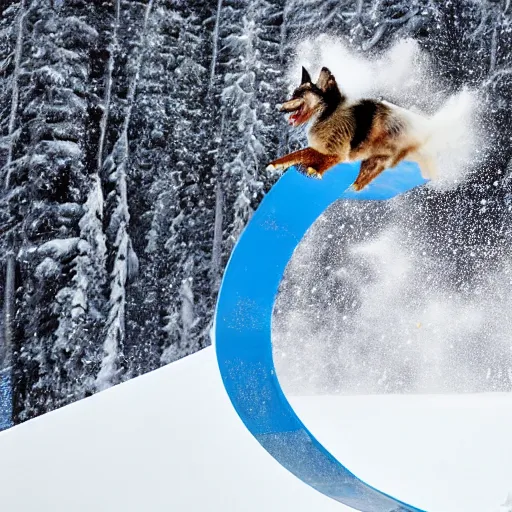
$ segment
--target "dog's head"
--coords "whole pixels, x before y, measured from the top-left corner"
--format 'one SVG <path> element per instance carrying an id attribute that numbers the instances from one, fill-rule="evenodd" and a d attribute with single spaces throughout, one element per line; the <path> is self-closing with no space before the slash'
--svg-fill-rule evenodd
<path id="1" fill-rule="evenodd" d="M 342 101 L 342 96 L 337 85 L 335 78 L 327 68 L 323 66 L 316 84 L 312 82 L 311 78 L 307 70 L 303 66 L 301 84 L 293 93 L 292 98 L 281 105 L 279 109 L 281 112 L 290 113 L 288 121 L 293 126 L 298 126 L 303 124 L 309 120 L 316 114 L 320 114 L 329 106 L 336 106 Z"/>

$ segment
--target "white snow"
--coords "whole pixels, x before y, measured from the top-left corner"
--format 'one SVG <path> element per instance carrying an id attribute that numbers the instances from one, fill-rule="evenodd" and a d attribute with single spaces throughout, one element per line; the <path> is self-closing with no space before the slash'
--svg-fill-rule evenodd
<path id="1" fill-rule="evenodd" d="M 186 512 L 282 512 L 290 509 L 296 512 L 338 512 L 344 508 L 306 486 L 274 461 L 246 430 L 233 409 L 223 388 L 211 347 L 161 369 L 0 433 L 1 509 L 22 512 L 107 512 L 175 511 Z"/>
<path id="2" fill-rule="evenodd" d="M 40 245 L 37 250 L 40 255 L 54 258 L 55 259 L 61 259 L 70 256 L 73 251 L 75 251 L 80 240 L 77 236 L 72 238 L 62 239 L 55 239 L 47 242 Z"/>
<path id="3" fill-rule="evenodd" d="M 53 259 L 46 256 L 43 261 L 39 264 L 37 266 L 35 271 L 35 275 L 38 279 L 42 279 L 50 277 L 56 277 L 60 275 L 62 271 L 60 264 Z"/>
<path id="4" fill-rule="evenodd" d="M 318 221 L 298 247 L 287 270 L 287 278 L 297 283 L 296 288 L 282 291 L 277 303 L 284 312 L 274 326 L 274 351 L 277 373 L 286 392 L 297 394 L 357 393 L 368 394 L 404 391 L 410 393 L 441 393 L 510 391 L 512 381 L 512 349 L 509 311 L 512 306 L 512 260 L 506 248 L 486 246 L 483 240 L 471 245 L 465 240 L 454 246 L 465 252 L 466 263 L 475 267 L 475 276 L 459 289 L 454 286 L 452 277 L 460 270 L 459 264 L 426 252 L 424 240 L 433 234 L 422 232 L 422 225 L 409 231 L 400 220 L 414 213 L 411 205 L 401 201 L 388 203 L 398 213 L 389 221 L 385 220 L 377 234 L 350 241 L 350 229 L 338 230 L 334 242 L 327 241 L 329 270 L 323 270 L 320 265 L 311 266 L 311 255 L 318 249 L 326 232 L 322 219 Z M 338 209 L 331 219 L 347 219 L 348 225 L 357 214 L 367 215 L 361 206 L 348 204 Z M 333 295 L 326 293 L 316 298 L 311 291 L 312 286 L 334 290 Z M 382 223 L 377 210 L 372 208 L 372 222 Z M 300 291 L 306 299 L 300 302 L 294 300 Z M 338 242 L 344 238 L 349 240 L 346 246 Z M 352 301 L 357 301 L 357 308 L 349 308 Z M 314 305 L 315 311 L 307 305 L 309 300 Z"/>
<path id="5" fill-rule="evenodd" d="M 274 461 L 247 432 L 231 405 L 222 385 L 212 347 L 161 369 L 0 433 L 2 509 L 20 512 L 140 511 L 277 512 L 292 510 L 299 512 L 330 512 L 349 510 L 306 486 Z M 319 439 L 353 471 L 377 486 L 431 512 L 498 512 L 512 486 L 512 445 L 509 441 L 512 424 L 512 394 L 489 395 L 336 397 L 291 397 L 296 410 Z"/>
<path id="6" fill-rule="evenodd" d="M 35 75 L 39 77 L 39 80 L 45 80 L 49 84 L 56 86 L 62 86 L 65 84 L 66 80 L 65 76 L 54 68 L 48 65 L 46 65 L 41 67 L 35 71 Z"/>
<path id="7" fill-rule="evenodd" d="M 382 95 L 401 98 L 406 102 L 424 101 L 427 96 L 434 96 L 437 89 L 431 63 L 426 53 L 422 51 L 418 42 L 412 39 L 400 39 L 385 53 L 377 57 L 359 54 L 350 49 L 341 38 L 323 35 L 315 38 L 306 39 L 297 46 L 297 59 L 289 68 L 289 81 L 295 88 L 297 79 L 300 75 L 300 66 L 304 65 L 310 72 L 313 79 L 317 77 L 321 67 L 326 66 L 333 72 L 342 91 L 351 99 L 356 99 Z"/>
<path id="8" fill-rule="evenodd" d="M 512 445 L 510 433 L 512 428 L 512 393 L 489 393 L 489 394 L 338 396 L 290 397 L 290 401 L 299 416 L 324 446 L 328 449 L 352 471 L 368 483 L 404 501 L 430 512 L 496 512 L 512 488 Z"/>

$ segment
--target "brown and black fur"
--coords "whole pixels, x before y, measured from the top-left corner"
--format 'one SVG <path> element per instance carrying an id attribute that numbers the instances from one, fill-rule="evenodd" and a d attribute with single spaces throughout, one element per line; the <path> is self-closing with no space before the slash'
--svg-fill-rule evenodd
<path id="1" fill-rule="evenodd" d="M 290 119 L 295 126 L 309 121 L 308 139 L 309 147 L 290 154 L 271 162 L 267 169 L 284 170 L 291 166 L 297 166 L 309 176 L 321 177 L 328 169 L 341 162 L 362 160 L 359 176 L 353 184 L 354 190 L 361 190 L 388 167 L 393 167 L 406 157 L 418 161 L 426 175 L 433 174 L 433 167 L 431 162 L 422 157 L 419 151 L 422 141 L 410 125 L 410 120 L 400 112 L 399 108 L 387 103 L 367 98 L 350 104 L 338 88 L 335 78 L 328 69 L 323 67 L 316 85 L 312 83 L 309 73 L 303 68 L 302 83 L 294 92 L 292 98 L 281 106 L 280 111 L 291 113 Z"/>

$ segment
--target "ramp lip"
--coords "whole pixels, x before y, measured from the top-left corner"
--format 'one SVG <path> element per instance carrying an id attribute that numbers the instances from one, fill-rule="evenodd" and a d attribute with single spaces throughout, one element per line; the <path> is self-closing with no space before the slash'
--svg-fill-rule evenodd
<path id="1" fill-rule="evenodd" d="M 357 477 L 324 448 L 300 420 L 283 393 L 276 375 L 272 354 L 271 323 L 274 303 L 284 271 L 296 247 L 308 229 L 323 212 L 338 199 L 357 200 L 388 200 L 427 182 L 421 176 L 418 166 L 410 162 L 403 162 L 398 166 L 383 173 L 362 192 L 357 193 L 349 189 L 358 174 L 360 163 L 342 164 L 328 172 L 322 180 L 312 180 L 292 169 L 286 172 L 268 193 L 246 227 L 232 253 L 221 284 L 214 320 L 215 344 L 217 359 L 224 386 L 235 409 L 250 432 L 279 463 L 307 484 L 333 499 L 363 512 L 423 512 L 418 509 L 374 488 Z"/>

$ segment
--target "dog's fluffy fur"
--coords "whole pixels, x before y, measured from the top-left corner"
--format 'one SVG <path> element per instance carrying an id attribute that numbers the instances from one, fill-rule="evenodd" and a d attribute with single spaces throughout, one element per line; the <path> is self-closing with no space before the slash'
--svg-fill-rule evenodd
<path id="1" fill-rule="evenodd" d="M 415 161 L 419 164 L 423 176 L 432 179 L 436 177 L 436 168 L 434 160 L 425 148 L 430 136 L 429 119 L 405 109 L 384 101 L 364 99 L 351 104 L 340 91 L 335 78 L 328 69 L 323 67 L 315 85 L 308 72 L 303 68 L 302 83 L 294 92 L 292 98 L 281 105 L 280 111 L 290 113 L 289 122 L 293 127 L 309 122 L 308 137 L 309 147 L 287 155 L 270 163 L 267 170 L 284 170 L 295 165 L 309 176 L 320 177 L 330 168 L 340 162 L 362 161 L 359 175 L 353 185 L 354 190 L 361 190 L 387 168 L 396 166 L 403 159 Z"/>

